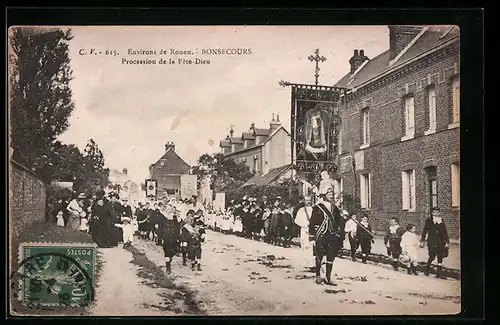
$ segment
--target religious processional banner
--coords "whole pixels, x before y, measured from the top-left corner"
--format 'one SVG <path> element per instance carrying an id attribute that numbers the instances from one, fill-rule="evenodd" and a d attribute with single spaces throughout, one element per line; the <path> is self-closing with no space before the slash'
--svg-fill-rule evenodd
<path id="1" fill-rule="evenodd" d="M 327 170 L 331 173 L 337 173 L 337 152 L 338 136 L 340 124 L 340 101 L 343 88 L 309 85 L 292 85 L 292 105 L 291 120 L 293 152 L 293 161 L 299 173 L 306 175 L 308 179 L 316 178 L 322 170 Z"/>

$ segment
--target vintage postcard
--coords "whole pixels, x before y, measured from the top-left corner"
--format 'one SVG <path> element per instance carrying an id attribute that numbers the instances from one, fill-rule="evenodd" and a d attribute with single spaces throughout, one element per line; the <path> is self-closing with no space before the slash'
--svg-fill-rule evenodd
<path id="1" fill-rule="evenodd" d="M 461 313 L 460 252 L 460 29 L 451 25 L 380 25 L 364 26 L 15 26 L 8 29 L 9 133 L 10 314 L 20 316 L 138 316 L 449 315 Z"/>

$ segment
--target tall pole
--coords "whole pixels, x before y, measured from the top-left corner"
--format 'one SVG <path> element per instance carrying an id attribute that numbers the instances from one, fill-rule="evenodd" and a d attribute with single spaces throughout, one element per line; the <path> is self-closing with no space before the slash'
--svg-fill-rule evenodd
<path id="1" fill-rule="evenodd" d="M 326 57 L 322 56 L 319 55 L 319 49 L 316 49 L 314 53 L 314 55 L 310 55 L 308 58 L 311 62 L 315 62 L 315 85 L 318 85 L 319 72 L 320 70 L 319 66 L 319 62 L 324 62 L 327 60 Z"/>

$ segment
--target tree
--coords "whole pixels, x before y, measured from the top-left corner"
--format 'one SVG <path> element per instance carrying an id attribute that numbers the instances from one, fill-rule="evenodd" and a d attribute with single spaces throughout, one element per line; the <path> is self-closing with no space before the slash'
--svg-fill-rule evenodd
<path id="1" fill-rule="evenodd" d="M 101 151 L 100 149 L 93 139 L 89 139 L 87 144 L 84 150 L 84 154 L 85 162 L 90 170 L 99 171 L 103 171 L 104 169 L 105 163 L 104 156 Z"/>
<path id="2" fill-rule="evenodd" d="M 245 163 L 237 163 L 231 159 L 227 159 L 220 153 L 215 154 L 204 154 L 199 157 L 197 164 L 193 168 L 193 174 L 198 175 L 198 188 L 200 188 L 202 180 L 208 177 L 212 186 L 213 192 L 222 192 L 232 190 L 238 188 L 251 178 L 253 174 Z"/>
<path id="3" fill-rule="evenodd" d="M 57 136 L 66 130 L 69 126 L 68 119 L 74 108 L 71 89 L 69 84 L 72 77 L 69 54 L 69 42 L 72 38 L 70 30 L 64 31 L 58 29 L 46 30 L 38 28 L 23 28 L 13 28 L 10 35 L 10 94 L 10 110 L 11 144 L 14 159 L 43 176 L 47 182 L 51 179 L 49 163 L 52 149 L 51 147 Z"/>
<path id="4" fill-rule="evenodd" d="M 87 144 L 84 150 L 83 157 L 84 172 L 83 179 L 83 188 L 86 190 L 96 191 L 99 188 L 105 188 L 108 184 L 109 169 L 105 167 L 105 163 L 104 156 L 97 144 L 93 139 L 89 139 Z"/>
<path id="5" fill-rule="evenodd" d="M 79 178 L 83 178 L 82 174 L 85 174 L 84 165 L 84 157 L 78 148 L 74 145 L 67 145 L 57 141 L 52 146 L 50 159 L 52 166 L 52 176 L 54 180 L 73 182 Z"/>

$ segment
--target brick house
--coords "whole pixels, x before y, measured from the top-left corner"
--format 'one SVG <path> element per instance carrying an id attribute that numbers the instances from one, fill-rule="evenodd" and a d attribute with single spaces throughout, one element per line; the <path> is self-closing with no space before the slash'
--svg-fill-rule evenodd
<path id="1" fill-rule="evenodd" d="M 347 101 L 343 98 L 342 120 L 338 146 L 339 158 L 339 171 L 336 182 L 337 192 L 360 198 L 362 207 L 368 211 L 374 230 L 384 230 L 391 217 L 398 217 L 402 225 L 413 222 L 421 232 L 425 220 L 430 214 L 430 206 L 439 206 L 452 238 L 459 238 L 460 234 L 460 99 L 460 56 L 459 52 L 460 40 L 458 26 L 419 26 L 393 25 L 389 27 L 390 48 L 372 59 L 368 58 L 363 50 L 355 50 L 350 62 L 350 72 L 335 85 L 348 88 Z"/>
<path id="2" fill-rule="evenodd" d="M 165 145 L 165 152 L 160 159 L 149 167 L 150 179 L 153 179 L 157 181 L 157 189 L 158 197 L 167 197 L 167 196 L 180 193 L 181 187 L 181 175 L 190 174 L 190 167 L 175 151 L 175 143 L 170 142 Z"/>
<path id="3" fill-rule="evenodd" d="M 277 115 L 275 120 L 274 113 L 268 128 L 258 128 L 252 123 L 248 132 L 244 132 L 239 136 L 234 136 L 234 131 L 231 127 L 230 134 L 225 139 L 220 141 L 220 149 L 225 158 L 234 160 L 237 162 L 242 162 L 247 164 L 251 171 L 258 175 L 264 175 L 277 168 L 287 165 L 291 163 L 291 138 L 290 134 L 284 127 L 279 120 L 279 115 Z"/>

